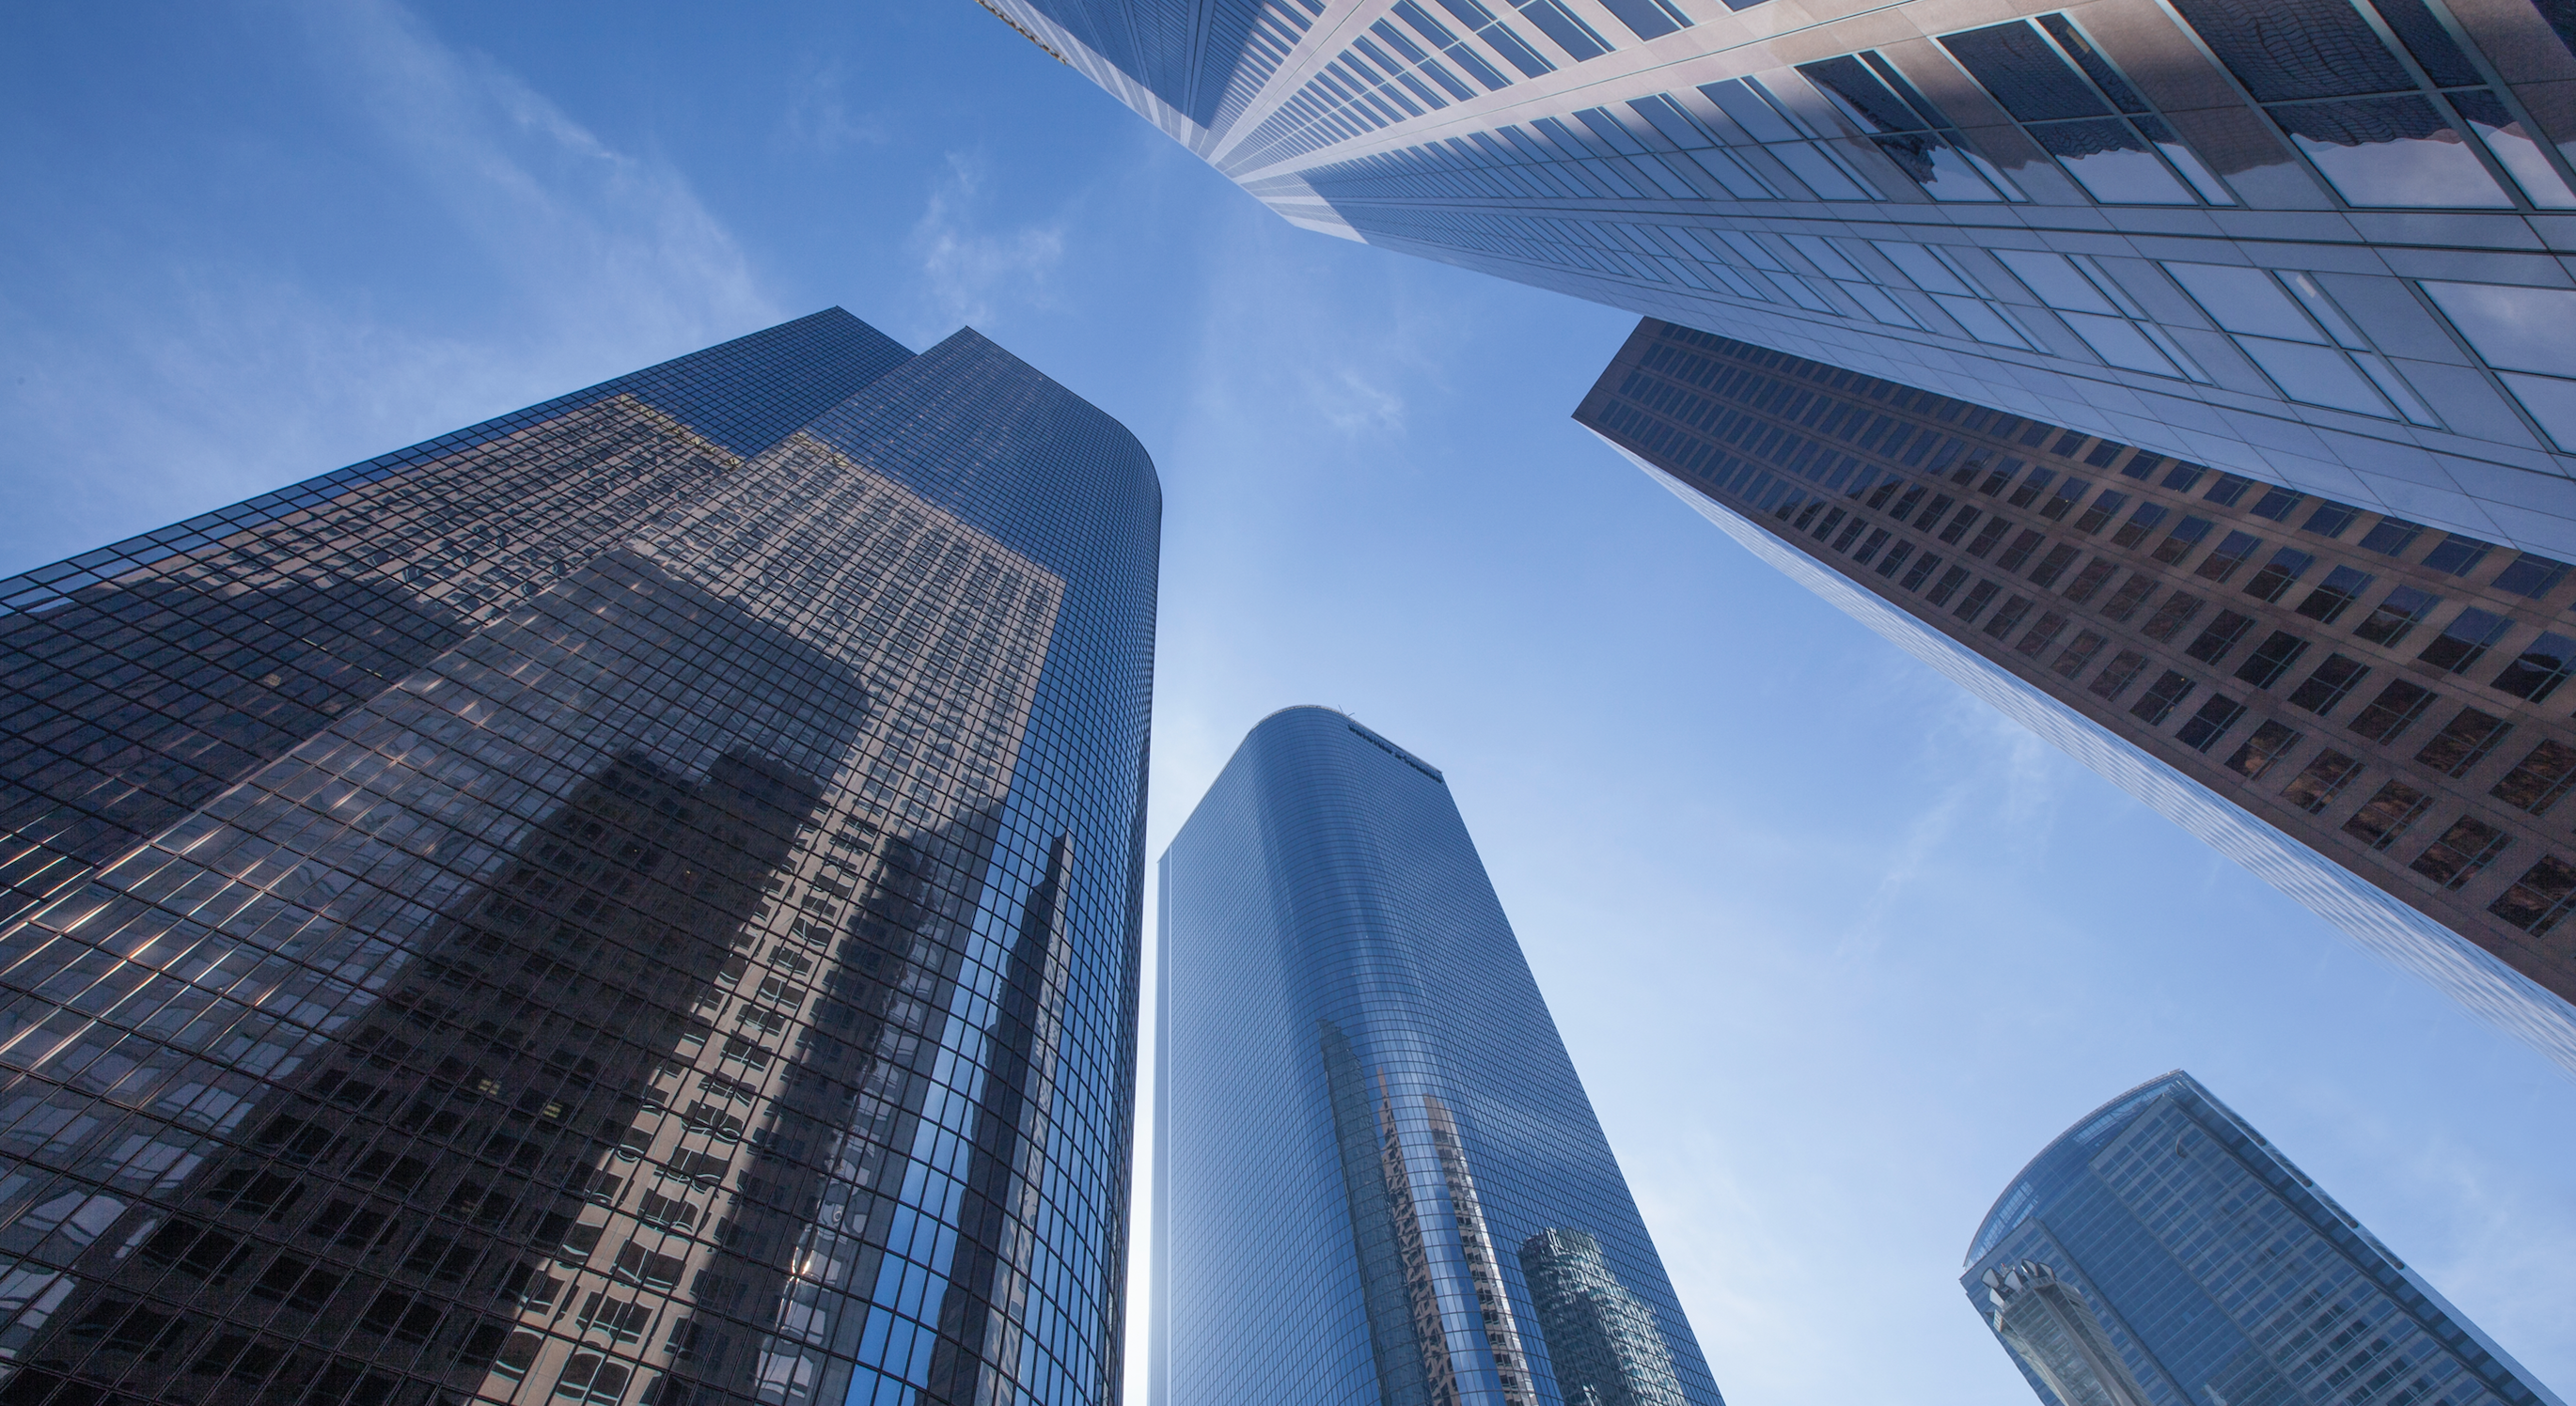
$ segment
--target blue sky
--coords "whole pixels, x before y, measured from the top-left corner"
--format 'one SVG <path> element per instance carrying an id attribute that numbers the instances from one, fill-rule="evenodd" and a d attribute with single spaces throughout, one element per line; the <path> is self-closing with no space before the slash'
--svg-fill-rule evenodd
<path id="1" fill-rule="evenodd" d="M 58 3 L 22 0 L 0 11 L 0 406 L 0 572 L 15 571 L 834 302 L 920 347 L 969 322 L 1125 421 L 1157 457 L 1167 494 L 1152 853 L 1259 716 L 1295 701 L 1340 706 L 1446 769 L 1713 1363 L 1735 1406 L 2027 1403 L 2030 1395 L 1954 1285 L 1967 1237 L 2014 1170 L 2069 1121 L 2121 1089 L 2178 1065 L 2201 1077 L 2548 1382 L 2576 1392 L 2576 1086 L 1753 560 L 1565 418 L 1634 321 L 1624 314 L 1292 229 L 967 0 L 811 3 Z"/>

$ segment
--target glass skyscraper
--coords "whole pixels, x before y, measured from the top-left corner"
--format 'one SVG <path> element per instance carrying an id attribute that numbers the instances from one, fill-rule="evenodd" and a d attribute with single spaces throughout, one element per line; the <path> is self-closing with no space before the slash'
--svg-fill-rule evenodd
<path id="1" fill-rule="evenodd" d="M 2186 1074 L 2174 1072 L 2127 1092 L 2082 1120 L 2034 1159 L 2001 1197 L 1976 1234 L 1961 1283 L 2045 1406 L 2560 1406 L 2560 1401 L 2252 1128 Z"/>
<path id="2" fill-rule="evenodd" d="M 114 1403 L 851 1403 L 1114 1400 L 1118 1386 L 1159 487 L 1148 456 L 1117 423 L 969 330 L 917 355 L 835 308 L 0 583 L 0 1400 L 16 1406 Z"/>
<path id="3" fill-rule="evenodd" d="M 1296 224 L 1613 304 L 1664 320 L 2518 548 L 2576 558 L 2576 279 L 2561 262 L 2576 201 L 2576 12 L 2557 0 L 2112 0 L 1999 8 L 1979 0 L 989 0 L 987 4 Z"/>
<path id="4" fill-rule="evenodd" d="M 2391 960 L 2576 1070 L 2576 844 L 2561 797 L 2576 781 L 2576 736 L 2562 684 L 2576 669 L 2576 572 L 2566 562 L 2086 434 L 1652 320 L 1632 337 L 1575 416 L 1751 550 L 2060 746 Z"/>
<path id="5" fill-rule="evenodd" d="M 1439 770 L 1338 712 L 1301 706 L 1264 719 L 1238 750 L 1162 858 L 1152 1391 L 1156 1406 L 1722 1406 L 1719 1394 Z"/>

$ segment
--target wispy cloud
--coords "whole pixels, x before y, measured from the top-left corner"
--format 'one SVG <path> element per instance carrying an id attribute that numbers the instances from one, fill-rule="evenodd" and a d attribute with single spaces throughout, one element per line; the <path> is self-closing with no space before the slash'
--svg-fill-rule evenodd
<path id="1" fill-rule="evenodd" d="M 852 147 L 883 145 L 892 137 L 884 122 L 875 114 L 853 115 L 848 104 L 845 88 L 845 66 L 837 59 L 810 66 L 791 79 L 782 131 L 786 139 L 794 145 L 826 156 Z"/>
<path id="2" fill-rule="evenodd" d="M 1053 281 L 1064 252 L 1064 231 L 1059 221 L 995 230 L 981 224 L 983 172 L 980 161 L 951 152 L 947 174 L 934 189 L 912 233 L 911 245 L 924 281 L 924 291 L 937 312 L 949 320 L 989 330 L 1013 306 L 1042 310 L 1055 304 Z"/>

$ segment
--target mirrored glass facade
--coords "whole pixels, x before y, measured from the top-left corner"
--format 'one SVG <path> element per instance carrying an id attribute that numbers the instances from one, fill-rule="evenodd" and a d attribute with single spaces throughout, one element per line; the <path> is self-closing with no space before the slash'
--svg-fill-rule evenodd
<path id="1" fill-rule="evenodd" d="M 836 308 L 0 583 L 0 874 L 0 1400 L 16 1406 L 112 1403 L 740 1403 L 1113 1400 L 1118 1374 L 1159 486 L 1146 454 L 1118 424 L 969 330 L 917 356 Z"/>
<path id="2" fill-rule="evenodd" d="M 1965 0 L 994 0 L 989 5 L 1298 225 L 1499 275 L 2499 543 L 2576 560 L 2576 273 L 2560 257 L 2576 247 L 2576 14 L 2554 0 L 2129 0 L 2002 6 Z"/>
<path id="3" fill-rule="evenodd" d="M 2142 1084 L 2089 1115 L 2030 1162 L 1978 1228 L 1961 1284 L 2045 1406 L 2562 1406 L 2559 1401 L 2265 1139 L 2184 1072 Z"/>
<path id="4" fill-rule="evenodd" d="M 1666 323 L 1643 323 L 1575 416 L 1753 550 L 2173 817 L 2365 943 L 2576 1071 L 2576 837 L 2562 794 L 2576 783 L 2576 731 L 2560 681 L 2576 670 L 2576 571 L 2564 562 L 2043 422 L 2029 420 Z"/>
<path id="5" fill-rule="evenodd" d="M 1721 1406 L 1707 1367 L 1439 771 L 1336 711 L 1301 706 L 1268 717 L 1247 738 L 1162 858 L 1153 1401 L 1167 1406 Z"/>

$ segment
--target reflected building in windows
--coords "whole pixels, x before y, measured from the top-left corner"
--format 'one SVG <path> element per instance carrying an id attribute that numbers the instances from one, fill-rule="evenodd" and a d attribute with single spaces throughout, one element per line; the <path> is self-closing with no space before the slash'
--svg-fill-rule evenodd
<path id="1" fill-rule="evenodd" d="M 1961 1284 L 2045 1406 L 2558 1406 L 2562 1403 L 2266 1140 L 2186 1074 L 2175 1072 L 2129 1091 L 2081 1121 L 2030 1162 L 1978 1229 Z"/>
<path id="2" fill-rule="evenodd" d="M 1946 0 L 994 0 L 989 6 L 1296 224 L 1504 277 L 2518 548 L 2576 560 L 2576 279 L 2559 263 L 2557 225 L 2576 205 L 2575 11 L 2531 0 L 2112 0 L 2005 7 Z"/>
<path id="3" fill-rule="evenodd" d="M 1162 858 L 1152 1400 L 1162 1403 L 1361 1403 L 1396 1406 L 1721 1406 L 1716 1387 L 1439 771 L 1337 711 L 1303 706 L 1272 715 L 1252 731 Z"/>
<path id="4" fill-rule="evenodd" d="M 1645 322 L 1578 407 L 1576 418 L 1750 550 L 2232 857 L 2378 954 L 2576 1071 L 2576 849 L 2563 796 L 2576 782 L 2576 739 L 2565 682 L 2576 669 L 2576 572 L 2565 562 L 2344 501 L 2271 485 L 2111 439 L 2011 415 L 1667 323 Z"/>
<path id="5" fill-rule="evenodd" d="M 18 1406 L 151 1400 L 233 1403 L 589 1402 L 602 1406 L 1115 1396 L 1158 489 L 1149 460 L 1120 426 L 970 331 L 916 356 L 833 309 L 6 582 L 8 921 L 0 930 L 0 1400 Z"/>

